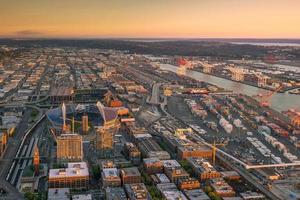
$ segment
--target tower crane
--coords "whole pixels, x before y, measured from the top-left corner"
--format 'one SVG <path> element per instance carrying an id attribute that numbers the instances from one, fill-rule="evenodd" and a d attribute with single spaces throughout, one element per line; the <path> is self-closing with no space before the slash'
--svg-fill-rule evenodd
<path id="1" fill-rule="evenodd" d="M 214 140 L 214 143 L 212 145 L 212 156 L 213 166 L 215 166 L 216 157 L 217 145 L 219 147 L 223 147 L 227 144 L 223 143 L 216 143 Z"/>

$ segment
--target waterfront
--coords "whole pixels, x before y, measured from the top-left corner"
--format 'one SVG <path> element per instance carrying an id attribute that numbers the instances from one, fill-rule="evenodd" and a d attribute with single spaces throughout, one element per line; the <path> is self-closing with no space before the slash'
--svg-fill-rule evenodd
<path id="1" fill-rule="evenodd" d="M 260 88 L 259 88 L 251 86 L 225 79 L 195 71 L 191 70 L 187 70 L 187 76 L 188 76 L 197 80 L 207 82 L 232 91 L 244 94 L 251 96 L 256 95 L 260 93 L 267 93 L 271 92 Z M 279 111 L 284 111 L 293 108 L 299 108 L 300 106 L 300 96 L 298 95 L 290 94 L 287 92 L 285 93 L 277 93 L 272 96 L 270 101 L 271 103 L 271 107 L 276 110 Z M 168 64 L 161 64 L 160 67 L 161 69 L 176 72 L 177 68 L 176 66 Z"/>

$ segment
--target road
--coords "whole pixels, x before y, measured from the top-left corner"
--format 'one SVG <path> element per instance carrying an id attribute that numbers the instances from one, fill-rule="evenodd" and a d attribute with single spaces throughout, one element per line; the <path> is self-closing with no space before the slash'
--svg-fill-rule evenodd
<path id="1" fill-rule="evenodd" d="M 152 87 L 152 91 L 151 96 L 147 99 L 147 103 L 158 105 L 160 104 L 160 89 L 161 83 L 154 83 Z"/>

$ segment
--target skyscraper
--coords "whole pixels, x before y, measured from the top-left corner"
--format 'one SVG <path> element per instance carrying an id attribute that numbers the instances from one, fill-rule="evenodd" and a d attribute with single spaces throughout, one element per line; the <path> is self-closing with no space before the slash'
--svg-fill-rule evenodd
<path id="1" fill-rule="evenodd" d="M 88 120 L 88 116 L 87 115 L 83 115 L 82 118 L 82 130 L 85 135 L 87 133 L 89 129 Z"/>
<path id="2" fill-rule="evenodd" d="M 114 141 L 113 140 L 115 132 L 116 132 L 116 128 L 112 127 L 109 127 L 103 126 L 96 129 L 96 146 L 97 150 L 99 150 L 101 154 L 101 156 L 106 157 L 113 154 Z"/>
<path id="3" fill-rule="evenodd" d="M 83 157 L 83 151 L 82 140 L 82 136 L 77 134 L 63 134 L 57 137 L 57 159 L 60 161 L 82 161 Z"/>

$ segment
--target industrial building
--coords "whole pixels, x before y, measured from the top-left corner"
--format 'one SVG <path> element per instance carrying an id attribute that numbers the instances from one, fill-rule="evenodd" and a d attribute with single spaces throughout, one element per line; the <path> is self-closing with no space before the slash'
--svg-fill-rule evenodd
<path id="1" fill-rule="evenodd" d="M 177 155 L 178 159 L 183 160 L 181 159 L 186 159 L 190 157 L 208 158 L 212 159 L 212 149 L 206 146 L 202 145 L 191 145 L 189 146 L 182 146 L 178 147 L 177 151 Z"/>
<path id="2" fill-rule="evenodd" d="M 149 136 L 145 137 L 141 137 L 137 138 L 137 143 L 138 147 L 141 152 L 143 156 L 147 158 L 156 157 L 162 160 L 170 159 L 170 156 L 168 152 L 162 150 L 160 146 L 156 143 L 152 137 L 148 137 Z"/>

